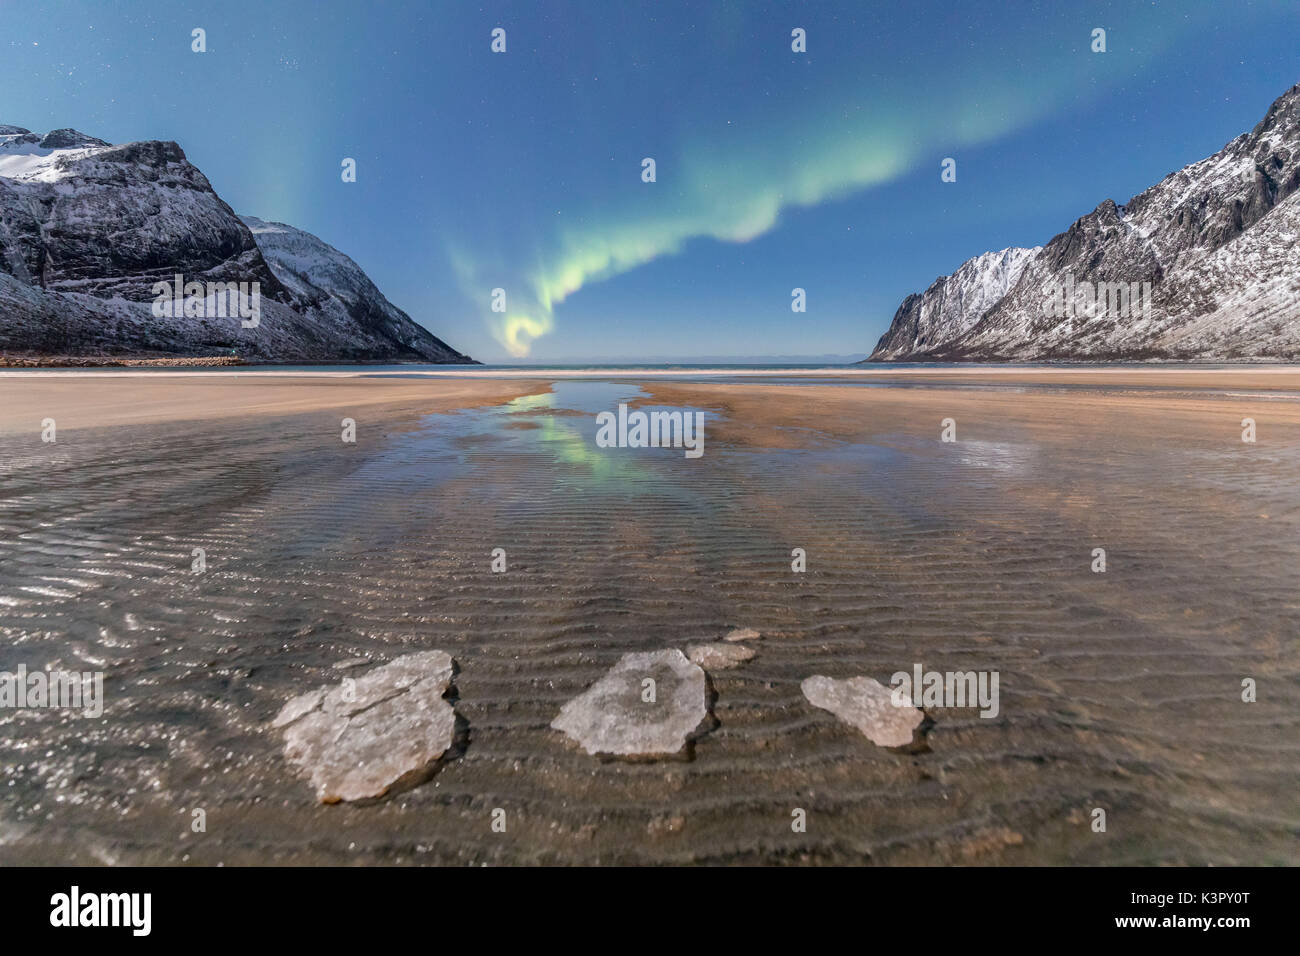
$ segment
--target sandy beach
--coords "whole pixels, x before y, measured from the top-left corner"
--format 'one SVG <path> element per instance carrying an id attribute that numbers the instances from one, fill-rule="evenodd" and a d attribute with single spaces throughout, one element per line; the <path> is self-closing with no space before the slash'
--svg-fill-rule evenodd
<path id="1" fill-rule="evenodd" d="M 233 418 L 254 419 L 386 406 L 393 417 L 495 404 L 545 388 L 535 383 L 495 379 L 442 382 L 436 387 L 397 378 L 375 380 L 345 375 L 280 376 L 273 373 L 256 373 L 255 379 L 228 372 L 204 373 L 102 373 L 64 371 L 0 375 L 0 434 L 17 434 L 46 418 L 54 418 L 59 429 L 133 426 Z"/>
<path id="2" fill-rule="evenodd" d="M 931 369 L 691 378 L 678 374 L 496 374 L 480 369 L 433 374 L 218 372 L 0 372 L 0 665 L 103 671 L 106 701 L 99 720 L 51 710 L 0 710 L 0 863 L 274 863 L 1293 864 L 1300 860 L 1300 369 Z M 424 783 L 373 801 L 322 806 L 285 755 L 272 719 L 291 697 L 411 653 L 438 649 L 455 658 L 454 698 L 464 741 Z M 757 629 L 752 660 L 708 675 L 714 726 L 681 758 L 637 762 L 590 756 L 550 726 L 558 711 L 626 654 L 717 640 L 732 627 Z M 999 672 L 1002 706 L 991 720 L 971 708 L 930 710 L 923 746 L 905 754 L 876 746 L 800 693 L 808 675 L 889 677 L 913 666 Z M 595 414 L 619 406 L 703 410 L 706 452 L 597 447 Z M 340 418 L 357 421 L 356 443 L 340 441 Z M 490 570 L 494 548 L 509 556 L 505 574 Z M 1243 678 L 1257 683 L 1258 701 L 1241 701 Z M 45 418 L 57 421 L 57 442 L 40 440 Z M 1096 807 L 1107 811 L 1106 833 L 1089 826 Z M 794 548 L 806 551 L 807 571 L 791 571 Z M 1106 572 L 1092 571 L 1094 548 L 1106 549 Z M 206 811 L 206 831 L 189 827 L 194 808 Z M 806 832 L 791 830 L 794 810 L 807 812 Z M 206 571 L 192 571 L 193 549 L 204 549 Z M 1242 441 L 1244 418 L 1254 419 L 1256 441 Z"/>

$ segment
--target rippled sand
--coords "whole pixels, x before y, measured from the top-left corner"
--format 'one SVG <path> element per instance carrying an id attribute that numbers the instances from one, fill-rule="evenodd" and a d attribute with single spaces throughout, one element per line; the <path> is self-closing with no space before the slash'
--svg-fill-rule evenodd
<path id="1" fill-rule="evenodd" d="M 220 863 L 1300 863 L 1300 375 L 1127 372 L 1061 381 L 1035 373 L 780 385 L 758 381 L 418 379 L 80 376 L 0 378 L 0 665 L 104 671 L 107 703 L 99 721 L 48 710 L 0 710 L 0 862 Z M 353 673 L 337 663 L 387 660 L 426 648 L 455 656 L 457 709 L 469 726 L 464 746 L 424 784 L 366 805 L 319 806 L 268 725 L 287 698 Z M 711 676 L 717 727 L 694 743 L 693 759 L 635 763 L 589 757 L 548 724 L 624 653 L 716 640 L 735 626 L 761 630 L 757 658 Z M 934 670 L 998 670 L 1001 713 L 936 709 L 924 753 L 884 751 L 801 696 L 807 675 L 888 677 L 917 663 Z M 705 410 L 706 451 L 597 449 L 594 414 L 625 401 Z M 338 440 L 342 416 L 357 420 L 357 444 Z M 1258 681 L 1259 703 L 1240 702 L 1242 677 Z M 58 443 L 40 442 L 42 418 L 57 418 Z M 1090 572 L 1092 548 L 1107 549 L 1108 573 Z M 956 419 L 958 442 L 940 443 L 940 420 Z M 1258 443 L 1241 442 L 1241 418 L 1257 420 Z M 490 551 L 506 548 L 508 572 L 491 573 Z M 1107 833 L 1091 832 L 1092 808 L 1107 809 Z M 794 547 L 807 549 L 807 573 L 790 572 Z M 192 548 L 206 549 L 207 573 L 191 573 Z M 807 833 L 791 831 L 793 809 L 807 810 Z M 493 809 L 506 810 L 506 833 L 491 829 Z M 193 809 L 206 811 L 206 832 L 191 831 Z"/>

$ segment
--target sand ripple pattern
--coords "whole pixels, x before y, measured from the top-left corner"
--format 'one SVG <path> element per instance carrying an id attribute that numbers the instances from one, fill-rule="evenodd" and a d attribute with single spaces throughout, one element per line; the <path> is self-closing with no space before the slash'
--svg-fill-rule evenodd
<path id="1" fill-rule="evenodd" d="M 882 426 L 859 442 L 823 439 L 798 452 L 713 444 L 697 462 L 668 451 L 598 450 L 583 383 L 562 383 L 553 399 L 397 422 L 358 416 L 359 444 L 341 444 L 336 416 L 60 433 L 57 446 L 7 437 L 0 483 L 0 664 L 105 670 L 107 707 L 97 722 L 53 711 L 0 711 L 0 862 L 198 863 L 1218 863 L 1300 863 L 1300 434 L 1273 435 L 1268 450 L 1127 441 L 1118 431 L 1053 441 L 989 423 L 957 447 Z M 288 697 L 339 679 L 338 661 L 380 662 L 435 647 L 457 659 L 456 708 L 470 728 L 462 751 L 424 785 L 370 806 L 319 807 L 266 727 Z M 741 625 L 764 632 L 758 658 L 712 677 L 718 728 L 697 742 L 693 759 L 638 763 L 590 758 L 548 726 L 558 711 L 625 654 L 712 640 Z M 887 753 L 803 699 L 799 681 L 813 673 L 887 679 L 918 661 L 930 669 L 1000 671 L 1001 715 L 985 721 L 973 710 L 939 712 L 924 754 Z M 1258 679 L 1260 703 L 1239 702 L 1241 677 Z M 1107 547 L 1109 573 L 1089 572 L 1092 547 Z M 1109 833 L 1091 833 L 1087 813 L 1106 807 Z M 807 549 L 809 572 L 790 572 L 791 548 Z M 490 573 L 490 551 L 505 548 L 509 571 Z M 808 811 L 807 833 L 791 832 L 792 809 Z M 192 809 L 206 810 L 207 832 L 190 831 Z M 207 573 L 191 572 L 192 549 L 205 549 Z M 492 832 L 491 812 L 506 809 L 507 832 Z"/>

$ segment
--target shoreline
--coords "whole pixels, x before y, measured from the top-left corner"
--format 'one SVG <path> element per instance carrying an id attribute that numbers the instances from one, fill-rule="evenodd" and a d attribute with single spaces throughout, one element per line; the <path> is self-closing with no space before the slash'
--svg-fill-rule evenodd
<path id="1" fill-rule="evenodd" d="M 543 383 L 495 379 L 443 383 L 433 390 L 424 381 L 361 382 L 352 377 L 316 376 L 317 381 L 263 377 L 256 381 L 237 380 L 234 373 L 131 372 L 109 373 L 67 371 L 29 376 L 18 386 L 19 375 L 0 376 L 0 436 L 39 432 L 43 419 L 54 418 L 60 430 L 157 424 L 235 418 L 262 420 L 272 417 L 380 407 L 390 410 L 392 417 L 452 411 L 499 404 L 547 390 Z M 178 375 L 197 375 L 201 380 L 179 385 L 173 378 Z M 98 379 L 91 386 L 83 381 L 88 378 Z"/>
<path id="2" fill-rule="evenodd" d="M 785 396 L 788 411 L 796 415 L 822 405 L 861 401 L 862 386 L 871 384 L 872 405 L 905 420 L 921 409 L 963 403 L 986 391 L 979 401 L 999 404 L 1014 416 L 1025 388 L 1040 389 L 1039 399 L 1089 404 L 1098 397 L 1111 404 L 1127 393 L 1126 401 L 1172 401 L 1178 409 L 1202 399 L 1269 400 L 1276 406 L 1300 400 L 1300 366 L 1263 369 L 944 369 L 864 370 L 853 376 L 830 370 L 724 370 L 683 373 L 679 370 L 473 370 L 401 372 L 355 369 L 282 371 L 218 370 L 0 370 L 0 435 L 32 430 L 49 417 L 65 428 L 152 424 L 237 417 L 252 418 L 391 406 L 394 412 L 441 412 L 499 404 L 549 390 L 553 383 L 586 379 L 638 382 L 667 402 L 703 401 L 717 405 L 747 404 L 755 395 Z"/>

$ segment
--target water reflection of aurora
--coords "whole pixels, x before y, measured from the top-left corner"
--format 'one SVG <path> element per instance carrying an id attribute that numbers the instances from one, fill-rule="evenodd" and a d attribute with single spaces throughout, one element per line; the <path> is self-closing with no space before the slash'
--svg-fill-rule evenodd
<path id="1" fill-rule="evenodd" d="M 517 398 L 503 406 L 504 414 L 512 416 L 528 416 L 537 426 L 529 431 L 556 460 L 581 468 L 587 475 L 604 483 L 622 481 L 657 481 L 659 476 L 651 465 L 652 457 L 670 450 L 664 449 L 599 448 L 595 442 L 597 413 L 617 407 L 620 402 L 629 402 L 646 396 L 640 388 L 623 383 L 582 381 L 553 383 L 552 391 Z"/>

